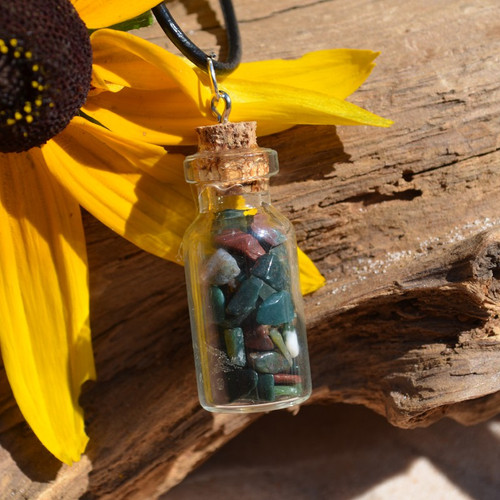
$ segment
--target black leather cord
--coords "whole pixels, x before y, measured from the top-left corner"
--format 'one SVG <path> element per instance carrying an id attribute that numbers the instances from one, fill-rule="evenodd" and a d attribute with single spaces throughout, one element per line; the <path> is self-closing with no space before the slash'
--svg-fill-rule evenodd
<path id="1" fill-rule="evenodd" d="M 166 7 L 163 2 L 152 9 L 154 15 L 165 33 L 179 50 L 192 62 L 201 69 L 208 72 L 207 61 L 209 56 L 194 44 L 186 35 L 177 24 Z M 224 74 L 232 72 L 239 65 L 241 58 L 241 43 L 238 25 L 233 6 L 231 0 L 219 0 L 224 18 L 226 29 L 226 33 L 228 48 L 228 60 L 224 62 L 213 60 L 213 64 L 216 74 Z"/>

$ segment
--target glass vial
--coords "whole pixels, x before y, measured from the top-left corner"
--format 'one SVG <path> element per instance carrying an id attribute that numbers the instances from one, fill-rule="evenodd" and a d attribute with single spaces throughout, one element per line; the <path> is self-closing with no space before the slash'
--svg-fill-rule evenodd
<path id="1" fill-rule="evenodd" d="M 276 151 L 257 147 L 254 122 L 220 124 L 198 128 L 199 152 L 185 159 L 186 181 L 195 185 L 199 214 L 185 233 L 183 248 L 193 344 L 200 402 L 206 410 L 217 412 L 253 412 L 274 410 L 299 404 L 310 396 L 311 382 L 302 298 L 299 285 L 295 234 L 291 223 L 270 204 L 269 177 L 279 171 Z"/>

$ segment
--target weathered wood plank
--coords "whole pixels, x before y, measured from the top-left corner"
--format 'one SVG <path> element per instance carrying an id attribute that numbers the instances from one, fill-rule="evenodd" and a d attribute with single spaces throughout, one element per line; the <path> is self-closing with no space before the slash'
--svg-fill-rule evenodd
<path id="1" fill-rule="evenodd" d="M 456 0 L 403 3 L 393 0 L 244 2 L 235 0 L 244 45 L 244 60 L 297 56 L 308 51 L 334 47 L 366 48 L 383 51 L 372 76 L 350 101 L 396 121 L 392 129 L 300 127 L 259 141 L 279 151 L 282 169 L 272 188 L 276 206 L 294 221 L 301 246 L 316 262 L 327 278 L 327 286 L 306 299 L 316 402 L 346 401 L 368 405 L 399 426 L 425 425 L 446 415 L 469 424 L 500 412 L 498 365 L 500 351 L 498 235 L 500 224 L 500 85 L 497 79 L 500 49 L 499 7 L 494 0 L 465 4 Z M 73 468 L 62 467 L 41 447 L 22 421 L 2 374 L 0 378 L 0 496 L 11 498 L 78 498 L 86 490 L 85 498 L 157 498 L 256 417 L 211 415 L 198 407 L 182 269 L 140 251 L 85 215 L 91 273 L 93 335 L 99 381 L 87 386 L 83 399 L 91 441 L 86 457 Z M 207 51 L 224 43 L 217 6 L 201 0 L 170 3 L 172 12 L 189 34 Z M 171 48 L 153 27 L 145 36 Z"/>

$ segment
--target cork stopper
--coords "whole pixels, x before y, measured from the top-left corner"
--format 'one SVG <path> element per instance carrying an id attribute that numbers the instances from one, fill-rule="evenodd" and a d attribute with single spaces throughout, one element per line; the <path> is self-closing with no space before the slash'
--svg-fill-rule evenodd
<path id="1" fill-rule="evenodd" d="M 258 147 L 256 136 L 256 122 L 245 122 L 233 123 L 229 122 L 208 126 L 199 127 L 196 129 L 199 139 L 199 151 L 196 156 L 196 161 L 192 166 L 193 170 L 191 174 L 194 181 L 213 181 L 227 183 L 241 183 L 247 186 L 252 185 L 252 191 L 258 190 L 260 185 L 264 188 L 262 179 L 269 175 L 269 156 L 267 150 Z"/>
<path id="2" fill-rule="evenodd" d="M 219 152 L 237 149 L 245 149 L 258 147 L 256 133 L 256 122 L 238 122 L 236 123 L 228 122 L 209 126 L 198 127 L 196 130 L 199 140 L 198 148 L 200 152 L 206 151 Z"/>

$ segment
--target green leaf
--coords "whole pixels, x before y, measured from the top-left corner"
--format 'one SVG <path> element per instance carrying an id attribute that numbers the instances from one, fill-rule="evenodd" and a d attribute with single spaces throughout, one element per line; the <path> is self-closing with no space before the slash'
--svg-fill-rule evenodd
<path id="1" fill-rule="evenodd" d="M 104 125 L 94 118 L 90 116 L 81 110 L 79 110 L 78 113 L 78 115 L 92 123 L 97 125 L 101 126 L 109 130 L 107 127 L 104 127 Z"/>
<path id="2" fill-rule="evenodd" d="M 119 31 L 128 31 L 145 27 L 151 26 L 153 22 L 153 17 L 151 12 L 149 10 L 137 16 L 127 20 L 108 27 L 109 29 L 113 29 Z M 89 35 L 96 31 L 94 28 L 89 30 Z"/>

